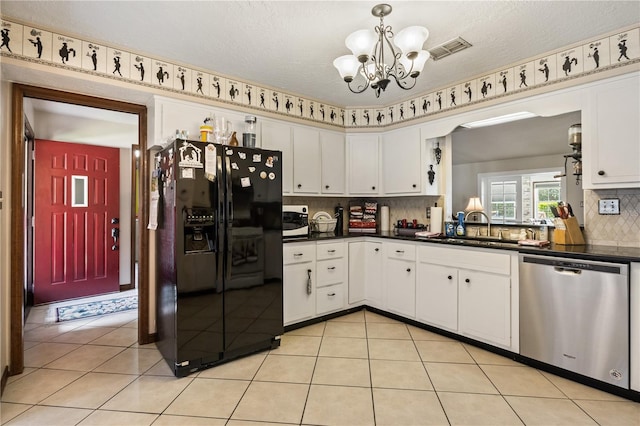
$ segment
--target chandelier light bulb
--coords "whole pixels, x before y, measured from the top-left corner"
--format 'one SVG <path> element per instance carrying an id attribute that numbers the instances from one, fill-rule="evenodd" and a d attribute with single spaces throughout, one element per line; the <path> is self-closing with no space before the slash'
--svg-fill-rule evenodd
<path id="1" fill-rule="evenodd" d="M 393 39 L 395 44 L 402 52 L 406 56 L 410 59 L 414 59 L 411 57 L 423 50 L 423 45 L 429 36 L 429 32 L 426 28 L 419 26 L 410 26 L 398 32 Z"/>
<path id="2" fill-rule="evenodd" d="M 347 37 L 345 41 L 346 46 L 351 50 L 353 54 L 361 63 L 365 63 L 369 59 L 377 40 L 376 34 L 372 30 L 368 30 L 359 30 L 354 32 Z"/>
<path id="3" fill-rule="evenodd" d="M 352 55 L 344 55 L 337 58 L 332 62 L 345 82 L 351 82 L 353 78 L 357 73 L 360 67 L 360 63 L 356 57 Z"/>

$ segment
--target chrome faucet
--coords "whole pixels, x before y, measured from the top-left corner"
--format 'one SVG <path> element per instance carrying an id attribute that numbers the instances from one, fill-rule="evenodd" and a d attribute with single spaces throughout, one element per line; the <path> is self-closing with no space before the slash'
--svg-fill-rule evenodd
<path id="1" fill-rule="evenodd" d="M 535 240 L 536 239 L 536 235 L 534 230 L 531 228 L 526 229 L 527 237 L 529 236 L 529 232 L 531 235 L 531 239 Z"/>
<path id="2" fill-rule="evenodd" d="M 473 214 L 480 214 L 484 216 L 487 220 L 487 236 L 491 238 L 491 224 L 489 216 L 483 211 L 477 210 L 472 210 L 467 213 L 465 217 L 465 222 L 467 221 L 469 216 Z"/>

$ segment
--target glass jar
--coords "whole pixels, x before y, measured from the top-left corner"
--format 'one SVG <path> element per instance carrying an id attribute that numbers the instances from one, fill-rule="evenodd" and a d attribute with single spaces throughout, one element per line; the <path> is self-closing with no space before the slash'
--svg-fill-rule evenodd
<path id="1" fill-rule="evenodd" d="M 581 146 L 581 124 L 579 123 L 580 124 L 575 124 L 570 126 L 568 132 L 568 141 L 569 145 L 575 148 L 577 148 Z"/>
<path id="2" fill-rule="evenodd" d="M 255 148 L 256 144 L 256 122 L 257 120 L 255 116 L 245 116 L 245 127 L 243 135 L 243 147 Z"/>

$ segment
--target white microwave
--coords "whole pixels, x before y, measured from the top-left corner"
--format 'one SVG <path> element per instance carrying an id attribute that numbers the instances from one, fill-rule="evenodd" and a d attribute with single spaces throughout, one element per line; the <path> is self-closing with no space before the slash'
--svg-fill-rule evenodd
<path id="1" fill-rule="evenodd" d="M 283 205 L 283 219 L 282 223 L 283 229 L 283 237 L 287 238 L 307 236 L 309 232 L 308 215 L 309 210 L 307 205 Z"/>

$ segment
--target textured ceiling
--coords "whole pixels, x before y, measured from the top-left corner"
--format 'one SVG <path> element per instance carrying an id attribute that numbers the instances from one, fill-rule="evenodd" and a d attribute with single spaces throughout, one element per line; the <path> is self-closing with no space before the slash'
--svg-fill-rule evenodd
<path id="1" fill-rule="evenodd" d="M 474 44 L 471 48 L 437 62 L 429 61 L 411 94 L 392 85 L 377 100 L 371 93 L 356 95 L 348 91 L 332 64 L 334 57 L 349 53 L 344 44 L 345 36 L 358 29 L 373 28 L 378 21 L 369 13 L 375 2 L 352 1 L 15 1 L 1 0 L 0 11 L 4 17 L 61 31 L 82 38 L 227 75 L 322 101 L 336 106 L 369 106 L 394 103 L 487 71 L 640 22 L 640 1 L 429 1 L 389 2 L 394 10 L 384 21 L 396 31 L 410 25 L 426 26 L 431 34 L 425 45 L 427 49 L 459 36 Z"/>

